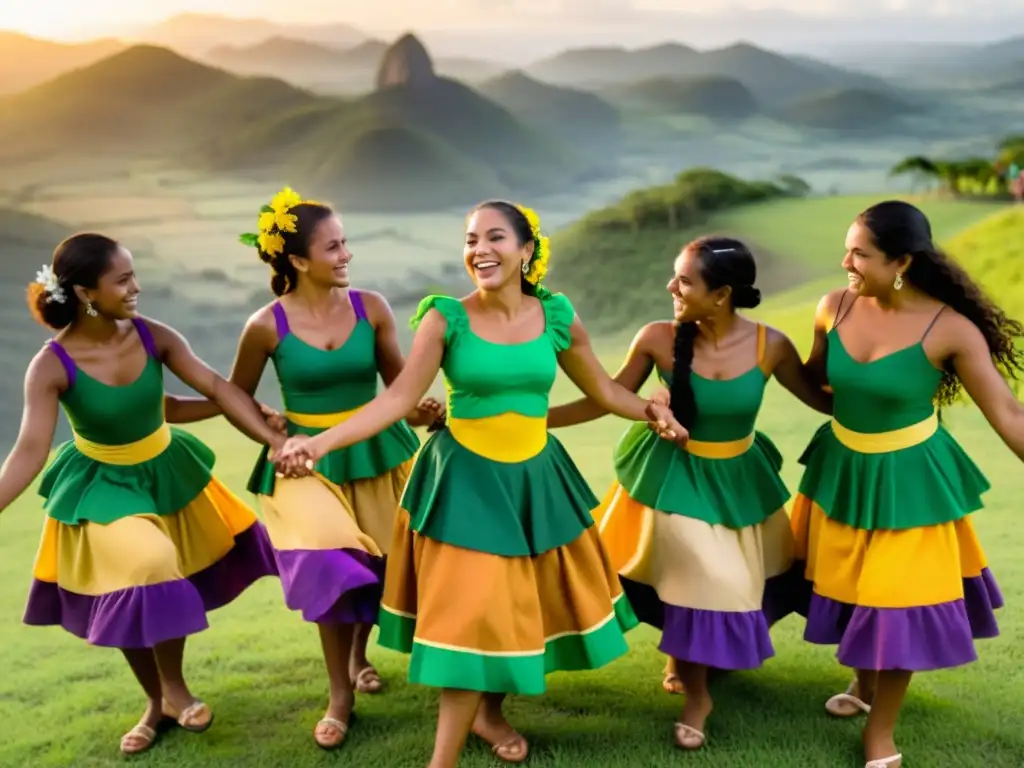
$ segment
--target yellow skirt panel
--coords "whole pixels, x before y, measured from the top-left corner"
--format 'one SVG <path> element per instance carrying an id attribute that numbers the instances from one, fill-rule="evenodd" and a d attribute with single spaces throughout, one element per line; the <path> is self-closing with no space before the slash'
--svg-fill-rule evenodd
<path id="1" fill-rule="evenodd" d="M 799 493 L 794 502 L 792 521 L 798 559 L 806 561 L 805 577 L 814 582 L 815 591 L 822 596 L 843 603 L 876 608 L 906 608 L 941 604 L 963 598 L 963 579 L 980 576 L 987 562 L 969 517 L 938 525 L 900 530 L 861 530 L 833 521 L 815 503 Z"/>
<path id="2" fill-rule="evenodd" d="M 185 508 L 172 515 L 158 516 L 149 514 L 124 517 L 105 525 L 89 522 L 70 526 L 47 517 L 32 574 L 38 580 L 57 584 L 64 589 L 77 594 L 96 596 L 124 589 L 155 584 L 191 576 L 215 564 L 233 548 L 235 537 L 248 529 L 257 519 L 254 512 L 240 499 L 213 477 L 203 492 Z"/>

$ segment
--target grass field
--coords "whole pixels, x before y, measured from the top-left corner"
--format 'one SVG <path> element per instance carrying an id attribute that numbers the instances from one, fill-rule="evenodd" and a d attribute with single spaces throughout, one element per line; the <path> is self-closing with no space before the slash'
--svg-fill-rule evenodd
<path id="1" fill-rule="evenodd" d="M 746 768 L 837 768 L 864 765 L 859 750 L 859 721 L 832 721 L 823 712 L 824 699 L 845 687 L 850 674 L 836 663 L 833 648 L 810 646 L 801 641 L 802 621 L 791 616 L 772 632 L 777 654 L 761 670 L 732 674 L 715 682 L 716 710 L 709 722 L 707 749 L 686 755 L 672 747 L 671 726 L 683 702 L 662 692 L 655 632 L 643 627 L 632 632 L 630 654 L 595 673 L 551 675 L 546 697 L 511 699 L 508 715 L 532 742 L 531 764 L 540 768 L 658 768 L 684 764 Z M 233 604 L 211 615 L 211 628 L 190 641 L 186 664 L 193 690 L 213 707 L 218 721 L 204 736 L 172 731 L 153 751 L 132 761 L 157 768 L 191 765 L 283 768 L 361 764 L 400 768 L 423 767 L 429 758 L 435 721 L 435 691 L 405 684 L 406 658 L 372 647 L 371 654 L 389 685 L 384 695 L 360 697 L 348 745 L 336 754 L 321 753 L 310 736 L 326 702 L 326 681 L 315 630 L 284 607 L 278 582 L 267 578 Z M 36 494 L 28 493 L 1 517 L 0 538 L 0 667 L 7 670 L 0 683 L 0 766 L 91 768 L 123 764 L 116 743 L 141 713 L 142 695 L 119 653 L 89 647 L 56 628 L 30 628 L 19 624 L 43 517 Z M 907 766 L 972 768 L 1024 765 L 1024 734 L 1021 730 L 1024 650 L 1024 529 L 1019 524 L 1019 500 L 1024 494 L 1021 466 L 974 409 L 957 408 L 946 421 L 995 486 L 974 520 L 1008 605 L 1000 614 L 1002 637 L 979 643 L 980 663 L 915 678 L 897 737 Z M 977 266 L 1000 296 L 1013 295 L 1020 270 L 1011 254 L 1024 240 L 1024 216 L 1010 210 L 968 230 L 950 242 L 955 253 L 986 256 Z M 800 469 L 795 459 L 821 419 L 772 384 L 758 426 L 773 437 L 786 457 L 784 479 L 795 490 Z M 612 479 L 609 452 L 626 424 L 612 417 L 559 433 L 598 495 Z M 242 495 L 257 448 L 218 420 L 195 428 L 219 455 L 218 475 Z M 803 287 L 764 305 L 759 315 L 806 346 L 812 305 L 831 282 Z M 472 740 L 462 765 L 477 768 L 496 764 L 485 746 Z M 622 343 L 604 342 L 600 348 L 605 366 L 614 370 L 626 348 Z M 573 398 L 571 385 L 560 377 L 552 402 Z M 943 239 L 952 233 L 955 221 L 943 218 Z"/>

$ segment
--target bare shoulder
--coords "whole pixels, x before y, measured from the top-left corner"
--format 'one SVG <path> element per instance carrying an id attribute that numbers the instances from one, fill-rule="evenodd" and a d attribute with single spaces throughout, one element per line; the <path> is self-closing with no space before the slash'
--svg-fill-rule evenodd
<path id="1" fill-rule="evenodd" d="M 772 326 L 766 324 L 762 324 L 765 330 L 766 347 L 770 350 L 781 350 L 794 345 L 789 336 L 782 331 Z"/>
<path id="2" fill-rule="evenodd" d="M 63 363 L 55 352 L 46 344 L 31 359 L 27 368 L 25 378 L 25 385 L 27 389 L 51 390 L 62 391 L 69 387 L 68 375 Z"/>
<path id="3" fill-rule="evenodd" d="M 823 295 L 819 301 L 815 311 L 815 324 L 820 327 L 826 328 L 831 328 L 835 320 L 841 306 L 847 301 L 848 289 L 844 288 L 837 288 Z"/>
<path id="4" fill-rule="evenodd" d="M 246 321 L 245 326 L 245 331 L 254 330 L 272 332 L 276 332 L 276 318 L 274 312 L 274 305 L 278 302 L 271 302 L 252 313 Z"/>
<path id="5" fill-rule="evenodd" d="M 181 334 L 177 332 L 174 328 L 167 324 L 150 317 L 140 315 L 138 319 L 141 320 L 148 329 L 159 346 L 162 342 L 166 342 L 181 338 Z"/>
<path id="6" fill-rule="evenodd" d="M 987 351 L 987 343 L 982 332 L 974 322 L 948 305 L 936 305 L 936 316 L 927 340 L 932 340 L 941 351 L 947 354 L 951 354 L 966 350 L 980 349 Z"/>
<path id="7" fill-rule="evenodd" d="M 375 325 L 378 321 L 393 319 L 394 315 L 392 308 L 384 295 L 378 291 L 359 289 L 352 289 L 357 291 L 363 302 L 368 317 Z"/>
<path id="8" fill-rule="evenodd" d="M 662 320 L 648 323 L 640 328 L 634 338 L 633 346 L 646 349 L 672 344 L 675 332 L 675 325 L 673 321 Z"/>

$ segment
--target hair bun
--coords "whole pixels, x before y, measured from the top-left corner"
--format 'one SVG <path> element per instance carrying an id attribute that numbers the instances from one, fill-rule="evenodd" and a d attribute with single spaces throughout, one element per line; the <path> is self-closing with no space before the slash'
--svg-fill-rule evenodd
<path id="1" fill-rule="evenodd" d="M 755 308 L 761 303 L 761 293 L 759 289 L 753 286 L 740 286 L 734 289 L 733 296 L 733 306 L 737 308 Z"/>

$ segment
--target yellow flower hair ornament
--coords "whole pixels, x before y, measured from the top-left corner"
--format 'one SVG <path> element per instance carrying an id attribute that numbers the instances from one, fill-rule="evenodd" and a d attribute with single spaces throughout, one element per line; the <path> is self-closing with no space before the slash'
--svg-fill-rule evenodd
<path id="1" fill-rule="evenodd" d="M 313 201 L 304 200 L 292 189 L 287 186 L 274 196 L 269 205 L 262 206 L 259 213 L 257 232 L 241 234 L 239 239 L 242 244 L 259 248 L 261 252 L 271 257 L 279 255 L 284 251 L 285 243 L 283 234 L 297 232 L 297 217 L 289 211 L 302 203 L 312 203 Z"/>
<path id="2" fill-rule="evenodd" d="M 548 272 L 548 264 L 550 256 L 550 239 L 541 233 L 539 215 L 532 209 L 517 203 L 516 207 L 528 221 L 535 246 L 533 255 L 528 264 L 528 268 L 523 278 L 533 285 L 539 286 Z"/>

